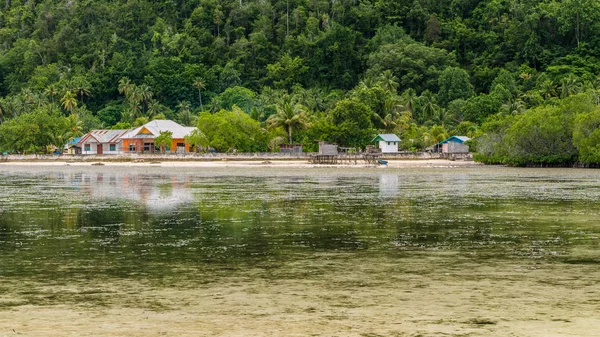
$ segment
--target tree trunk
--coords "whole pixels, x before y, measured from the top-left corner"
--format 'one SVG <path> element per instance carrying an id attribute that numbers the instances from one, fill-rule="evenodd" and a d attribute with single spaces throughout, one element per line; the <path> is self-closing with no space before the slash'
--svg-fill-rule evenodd
<path id="1" fill-rule="evenodd" d="M 200 110 L 202 111 L 203 109 L 201 95 L 201 91 L 199 88 L 199 96 Z"/>
<path id="2" fill-rule="evenodd" d="M 291 125 L 288 125 L 288 129 L 289 141 L 290 146 L 292 143 L 292 129 Z"/>

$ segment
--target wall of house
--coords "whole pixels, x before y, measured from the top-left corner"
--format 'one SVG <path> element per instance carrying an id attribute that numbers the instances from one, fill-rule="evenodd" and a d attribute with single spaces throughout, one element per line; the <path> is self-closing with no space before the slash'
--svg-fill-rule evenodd
<path id="1" fill-rule="evenodd" d="M 86 141 L 86 142 L 82 144 L 81 153 L 81 154 L 88 155 L 94 155 L 98 154 L 98 150 L 97 152 L 98 147 L 98 143 L 94 141 Z M 101 144 L 102 148 L 102 154 L 118 154 L 123 153 L 123 147 L 122 143 L 110 143 L 115 145 L 115 150 L 113 151 L 110 150 L 110 144 L 108 143 L 103 143 Z M 89 151 L 86 150 L 86 145 L 89 145 L 90 147 Z"/>
<path id="2" fill-rule="evenodd" d="M 93 155 L 97 154 L 97 142 L 93 140 L 88 140 L 82 144 L 82 151 L 81 153 L 85 155 Z M 89 145 L 89 150 L 87 150 L 87 146 Z"/>
<path id="3" fill-rule="evenodd" d="M 469 146 L 461 143 L 455 142 L 449 142 L 445 144 L 442 144 L 442 153 L 469 153 Z"/>
<path id="4" fill-rule="evenodd" d="M 122 153 L 129 153 L 129 148 L 130 144 L 136 144 L 136 153 L 142 152 L 143 147 L 145 142 L 153 142 L 153 139 L 123 139 L 122 142 Z M 184 141 L 186 140 L 182 139 L 173 139 L 171 144 L 168 148 L 170 153 L 178 153 L 178 144 L 183 144 L 179 152 L 182 153 L 187 153 L 191 152 L 191 148 L 189 144 Z"/>
<path id="5" fill-rule="evenodd" d="M 379 147 L 382 151 L 382 153 L 393 153 L 398 152 L 398 142 L 391 142 L 379 141 Z"/>

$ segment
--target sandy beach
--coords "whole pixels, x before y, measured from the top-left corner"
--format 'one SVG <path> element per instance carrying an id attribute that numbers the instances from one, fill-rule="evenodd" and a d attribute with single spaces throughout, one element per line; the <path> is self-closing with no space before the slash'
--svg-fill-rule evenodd
<path id="1" fill-rule="evenodd" d="M 98 166 L 115 167 L 153 167 L 176 168 L 225 168 L 229 167 L 236 168 L 248 168 L 252 167 L 261 168 L 333 168 L 337 167 L 350 169 L 355 168 L 377 168 L 381 169 L 390 168 L 452 168 L 479 167 L 484 165 L 471 161 L 454 161 L 443 159 L 413 160 L 388 160 L 388 165 L 369 165 L 361 163 L 355 164 L 338 164 L 334 165 L 314 164 L 310 163 L 306 160 L 237 160 L 219 159 L 208 161 L 204 160 L 192 161 L 151 160 L 117 161 L 91 161 L 58 160 L 20 160 L 0 161 L 0 167 L 16 167 L 20 166 L 35 167 L 44 167 L 48 166 L 53 167 L 67 166 L 80 167 Z"/>

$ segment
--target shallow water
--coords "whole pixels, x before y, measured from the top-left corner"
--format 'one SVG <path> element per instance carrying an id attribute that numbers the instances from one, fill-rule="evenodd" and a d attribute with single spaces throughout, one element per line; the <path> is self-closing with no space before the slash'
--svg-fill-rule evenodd
<path id="1" fill-rule="evenodd" d="M 0 176 L 0 275 L 4 277 L 51 280 L 106 276 L 110 277 L 187 278 L 190 268 L 197 272 L 230 271 L 259 266 L 270 268 L 315 254 L 333 252 L 404 257 L 408 254 L 447 251 L 460 254 L 477 253 L 480 259 L 510 259 L 515 257 L 576 262 L 582 256 L 571 256 L 570 251 L 598 249 L 600 230 L 600 176 L 594 170 L 525 170 L 501 168 L 383 170 L 293 170 L 287 171 L 235 169 L 202 171 L 151 169 L 115 172 L 110 168 L 69 168 L 61 172 L 48 172 L 40 169 L 4 171 Z M 594 256 L 586 256 L 587 262 L 598 262 Z"/>
<path id="2" fill-rule="evenodd" d="M 505 335 L 507 327 L 520 327 L 522 317 L 538 324 L 563 324 L 600 308 L 597 273 L 600 259 L 600 176 L 596 170 L 561 169 L 465 168 L 375 169 L 316 169 L 232 168 L 218 169 L 80 167 L 0 167 L 0 334 L 3 320 L 14 323 L 17 316 L 1 314 L 3 310 L 20 310 L 32 305 L 52 309 L 44 314 L 52 315 L 56 305 L 83 306 L 87 308 L 140 308 L 157 311 L 179 310 L 188 315 L 189 297 L 217 293 L 231 293 L 235 301 L 219 295 L 198 307 L 213 306 L 214 311 L 259 330 L 262 322 L 235 308 L 241 304 L 255 308 L 257 317 L 274 317 L 273 307 L 314 323 L 295 327 L 300 336 L 310 333 L 317 316 L 334 336 L 342 328 L 354 327 L 356 335 L 407 333 L 425 329 L 422 335 L 471 330 L 473 324 L 499 324 L 497 330 L 476 330 L 476 335 Z M 528 315 L 513 313 L 512 307 L 522 305 L 521 296 L 536 305 Z M 219 330 L 217 322 L 195 335 L 237 335 Z M 412 323 L 407 330 L 390 330 L 400 314 Z M 401 301 L 414 301 L 419 310 L 395 307 Z M 178 303 L 172 289 L 190 289 Z M 97 335 L 92 326 L 71 330 L 78 335 L 83 329 Z M 288 302 L 306 303 L 303 308 L 287 307 Z M 429 316 L 428 327 L 413 323 Z M 434 300 L 452 309 L 428 306 Z M 559 319 L 547 313 L 561 307 Z M 557 302 L 549 303 L 543 294 L 552 294 Z M 495 289 L 503 289 L 504 297 L 494 295 Z M 473 312 L 481 313 L 468 319 L 463 317 Z M 128 332 L 107 330 L 108 335 Z M 260 302 L 270 300 L 261 312 Z M 24 319 L 22 329 L 31 328 Z M 557 335 L 568 335 L 570 327 Z M 388 307 L 388 321 L 382 320 Z M 194 314 L 207 320 L 208 314 Z M 575 307 L 579 314 L 568 315 Z"/>

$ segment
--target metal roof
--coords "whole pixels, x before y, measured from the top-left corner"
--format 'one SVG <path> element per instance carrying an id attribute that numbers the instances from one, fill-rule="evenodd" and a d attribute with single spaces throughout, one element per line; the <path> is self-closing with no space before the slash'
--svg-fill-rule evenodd
<path id="1" fill-rule="evenodd" d="M 120 141 L 120 137 L 129 130 L 92 130 L 82 137 L 81 138 L 78 143 L 82 144 L 86 142 L 92 137 L 96 142 L 101 143 L 117 143 Z"/>
<path id="2" fill-rule="evenodd" d="M 461 143 L 461 144 L 469 140 L 470 140 L 470 138 L 465 136 L 453 136 L 439 143 L 440 144 L 445 144 L 449 142 L 454 142 Z"/>
<path id="3" fill-rule="evenodd" d="M 371 142 L 379 141 L 394 142 L 399 142 L 401 141 L 399 137 L 397 135 L 393 134 L 378 134 Z"/>
<path id="4" fill-rule="evenodd" d="M 177 139 L 182 139 L 197 128 L 193 127 L 186 127 L 179 124 L 173 121 L 169 120 L 154 120 L 145 124 L 126 133 L 119 138 L 124 139 L 141 138 L 139 134 L 142 129 L 146 129 L 151 132 L 154 137 L 159 136 L 161 131 L 170 131 L 173 133 L 172 138 Z M 143 138 L 147 138 L 147 134 L 146 136 Z"/>

